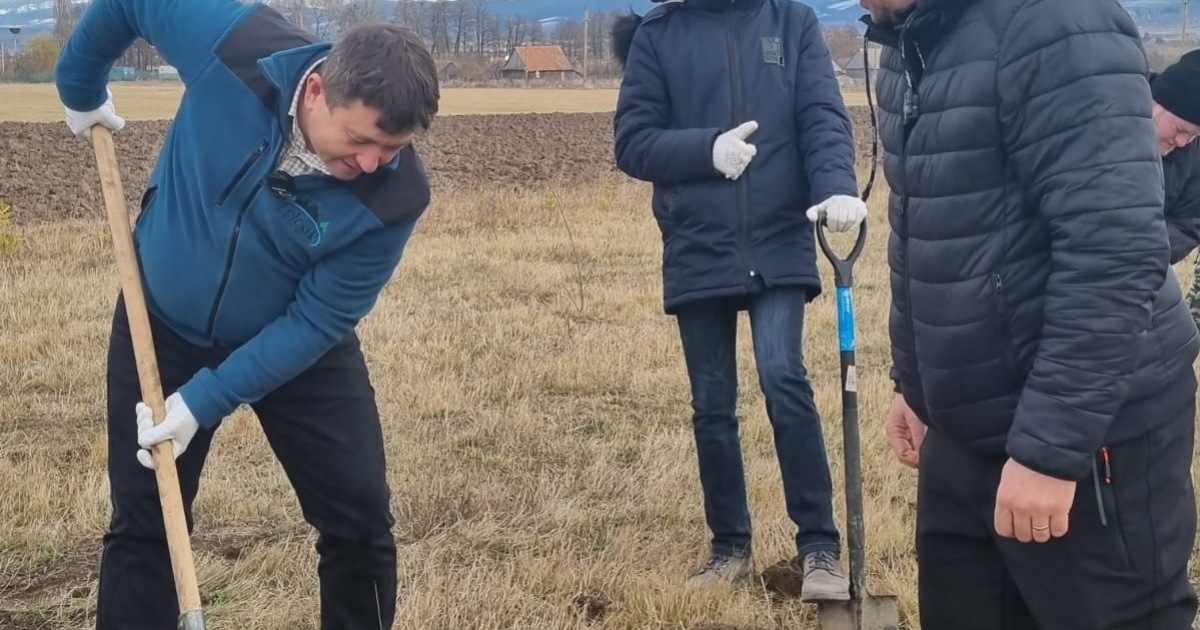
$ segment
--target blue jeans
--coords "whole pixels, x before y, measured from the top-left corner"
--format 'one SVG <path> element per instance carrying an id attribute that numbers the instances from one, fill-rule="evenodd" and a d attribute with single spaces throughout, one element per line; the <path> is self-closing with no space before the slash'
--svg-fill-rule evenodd
<path id="1" fill-rule="evenodd" d="M 840 551 L 840 537 L 833 519 L 831 475 L 822 430 L 804 363 L 801 345 L 806 295 L 801 287 L 770 288 L 741 299 L 704 300 L 681 307 L 677 315 L 685 361 L 691 385 L 694 430 L 707 524 L 712 534 L 713 555 L 749 554 L 751 545 L 751 530 L 736 408 L 738 392 L 736 360 L 736 337 L 739 308 L 749 310 L 756 366 L 781 470 L 787 513 L 798 529 L 795 540 L 799 555 L 818 550 Z"/>

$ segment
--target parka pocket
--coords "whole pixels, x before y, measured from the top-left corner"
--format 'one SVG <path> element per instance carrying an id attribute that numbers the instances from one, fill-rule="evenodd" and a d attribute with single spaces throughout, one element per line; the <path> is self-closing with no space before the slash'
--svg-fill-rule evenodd
<path id="1" fill-rule="evenodd" d="M 1132 569 L 1134 565 L 1128 542 L 1116 491 L 1110 465 L 1110 448 L 1103 445 L 1098 453 L 1094 453 L 1092 461 L 1092 482 L 1095 494 L 1100 530 L 1107 541 L 1103 546 L 1108 548 L 1119 569 L 1127 571 Z"/>
<path id="2" fill-rule="evenodd" d="M 995 342 L 998 346 L 1008 374 L 1012 379 L 1017 380 L 1016 360 L 1011 332 L 1009 328 L 1011 312 L 1006 299 L 1003 277 L 998 271 L 993 271 L 990 278 L 993 301 L 993 314 L 994 336 Z"/>
<path id="3" fill-rule="evenodd" d="M 268 147 L 269 141 L 264 139 L 261 142 L 250 155 L 246 157 L 240 166 L 230 179 L 216 199 L 216 205 L 223 205 L 227 199 L 231 196 L 234 191 L 243 181 L 256 162 L 261 157 Z"/>

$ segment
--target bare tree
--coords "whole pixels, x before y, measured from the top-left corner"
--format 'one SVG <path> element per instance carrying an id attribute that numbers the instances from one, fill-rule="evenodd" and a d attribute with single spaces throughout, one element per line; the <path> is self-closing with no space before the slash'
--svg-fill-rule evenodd
<path id="1" fill-rule="evenodd" d="M 310 26 L 308 16 L 309 9 L 308 0 L 271 0 L 269 4 L 289 21 L 304 29 L 308 29 Z"/>
<path id="2" fill-rule="evenodd" d="M 343 8 L 344 2 L 340 0 L 308 0 L 309 14 L 311 19 L 305 28 L 321 39 L 331 39 L 336 26 L 337 20 Z"/>
<path id="3" fill-rule="evenodd" d="M 574 59 L 582 56 L 584 32 L 582 24 L 573 20 L 567 20 L 560 23 L 552 35 L 551 42 L 557 44 L 561 47 L 568 58 Z"/>
<path id="4" fill-rule="evenodd" d="M 383 19 L 383 10 L 379 0 L 349 0 L 341 5 L 335 16 L 339 28 L 345 28 L 358 23 Z"/>
<path id="5" fill-rule="evenodd" d="M 456 1 L 454 4 L 453 14 L 454 30 L 453 54 L 457 56 L 461 54 L 465 38 L 469 35 L 468 30 L 468 18 L 471 8 L 466 2 Z"/>
<path id="6" fill-rule="evenodd" d="M 70 0 L 55 0 L 54 9 L 54 37 L 60 48 L 64 45 L 69 36 L 73 30 L 79 16 L 79 11 L 71 6 Z"/>
<path id="7" fill-rule="evenodd" d="M 415 7 L 416 3 L 415 0 L 398 0 L 392 20 L 411 29 L 415 32 L 420 33 L 419 15 L 418 11 Z"/>

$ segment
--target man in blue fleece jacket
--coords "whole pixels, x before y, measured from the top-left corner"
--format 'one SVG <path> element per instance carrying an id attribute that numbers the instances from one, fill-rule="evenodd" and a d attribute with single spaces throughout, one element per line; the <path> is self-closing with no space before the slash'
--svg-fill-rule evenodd
<path id="1" fill-rule="evenodd" d="M 97 617 L 99 630 L 174 627 L 177 604 L 149 447 L 167 439 L 173 443 L 188 522 L 206 453 L 220 420 L 244 403 L 252 407 L 292 485 L 308 522 L 319 531 L 321 628 L 349 629 L 390 627 L 396 604 L 396 558 L 379 415 L 355 330 L 394 271 L 416 223 L 430 202 L 429 184 L 411 138 L 431 125 L 440 95 L 432 59 L 415 35 L 393 24 L 366 24 L 346 29 L 333 44 L 291 25 L 270 7 L 227 0 L 93 0 L 64 46 L 55 73 L 69 128 L 82 138 L 98 123 L 118 133 L 123 127 L 106 86 L 109 68 L 138 37 L 148 40 L 178 72 L 187 87 L 144 192 L 134 234 L 167 404 L 165 421 L 156 426 L 141 396 L 123 301 L 116 304 L 107 361 L 109 474 L 113 516 L 103 544 Z"/>

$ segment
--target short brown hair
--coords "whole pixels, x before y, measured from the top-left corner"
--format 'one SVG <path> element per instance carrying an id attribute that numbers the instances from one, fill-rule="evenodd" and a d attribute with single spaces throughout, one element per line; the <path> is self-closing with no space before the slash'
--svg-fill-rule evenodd
<path id="1" fill-rule="evenodd" d="M 361 100 L 364 105 L 381 111 L 378 126 L 387 134 L 397 134 L 429 128 L 437 112 L 440 95 L 435 65 L 432 57 L 417 35 L 409 29 L 394 23 L 372 21 L 354 25 L 342 31 L 319 71 L 327 90 L 326 102 L 331 108 Z"/>

